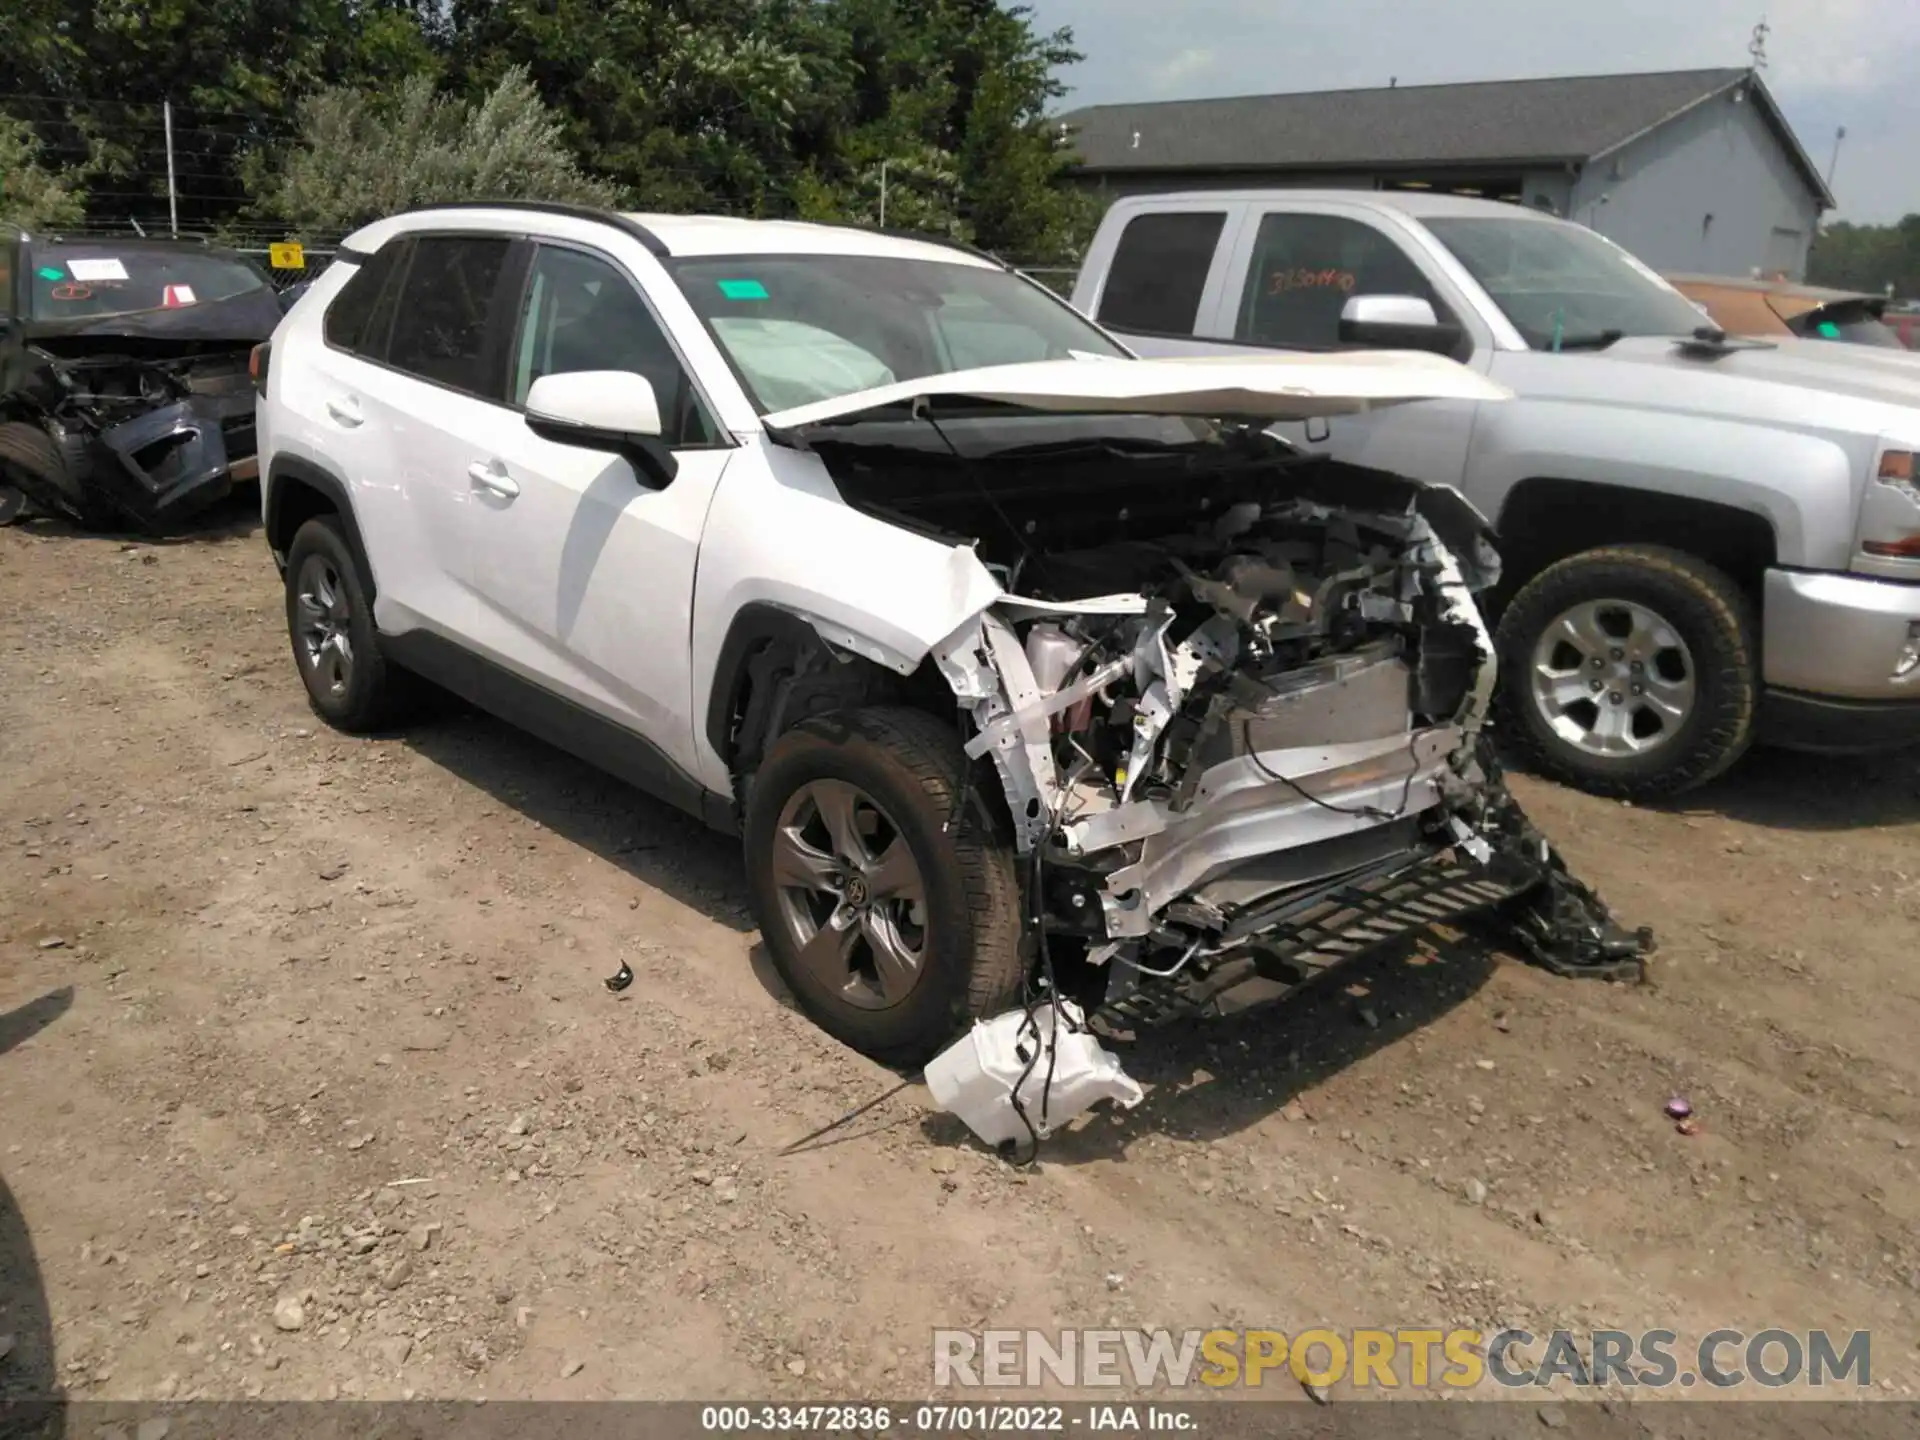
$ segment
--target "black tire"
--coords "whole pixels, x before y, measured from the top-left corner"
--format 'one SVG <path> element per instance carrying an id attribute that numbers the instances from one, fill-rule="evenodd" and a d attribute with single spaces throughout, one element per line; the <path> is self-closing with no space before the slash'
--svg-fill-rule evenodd
<path id="1" fill-rule="evenodd" d="M 31 508 L 63 514 L 87 529 L 111 528 L 117 517 L 112 507 L 98 500 L 75 494 L 64 455 L 57 441 L 39 425 L 24 421 L 0 423 L 0 483 L 21 492 L 28 504 L 11 517 L 16 521 Z"/>
<path id="2" fill-rule="evenodd" d="M 1530 580 L 1512 600 L 1498 626 L 1504 740 L 1523 767 L 1591 793 L 1612 798 L 1650 799 L 1679 794 L 1712 780 L 1735 763 L 1752 742 L 1758 695 L 1758 647 L 1751 603 L 1736 583 L 1716 566 L 1684 552 L 1658 545 L 1600 547 L 1562 560 Z M 1641 607 L 1661 618 L 1682 640 L 1691 659 L 1692 703 L 1668 736 L 1639 755 L 1597 755 L 1556 733 L 1531 692 L 1532 664 L 1547 628 L 1576 607 L 1610 601 Z M 1605 690 L 1594 702 L 1595 713 L 1617 691 Z"/>
<path id="3" fill-rule="evenodd" d="M 13 486 L 0 481 L 0 527 L 9 526 L 25 518 L 28 512 L 28 502 L 24 492 Z"/>
<path id="4" fill-rule="evenodd" d="M 285 581 L 286 612 L 292 655 L 314 711 L 331 726 L 355 734 L 390 728 L 411 717 L 420 702 L 423 685 L 416 677 L 392 664 L 383 654 L 365 584 L 337 518 L 325 514 L 302 523 L 289 547 Z M 302 597 L 321 602 L 332 629 L 344 633 L 351 651 L 341 684 L 328 683 L 342 673 L 314 660 L 305 637 L 315 616 Z M 324 602 L 329 592 L 341 603 L 330 606 Z M 315 590 L 314 581 L 325 578 L 325 590 Z"/>
<path id="5" fill-rule="evenodd" d="M 1021 896 L 1012 844 L 977 788 L 964 784 L 968 764 L 955 729 L 922 712 L 899 707 L 842 711 L 805 721 L 775 741 L 752 781 L 744 827 L 746 867 L 757 918 L 773 964 L 806 1016 L 843 1043 L 891 1066 L 918 1067 L 959 1034 L 971 1020 L 1003 1012 L 1020 1002 L 1025 970 L 1021 946 Z M 881 1008 L 850 1003 L 844 991 L 823 982 L 801 962 L 774 874 L 774 848 L 788 804 L 818 781 L 841 781 L 864 793 L 912 854 L 925 895 L 919 975 L 902 998 Z M 972 796 L 966 810 L 943 832 L 963 791 Z"/>

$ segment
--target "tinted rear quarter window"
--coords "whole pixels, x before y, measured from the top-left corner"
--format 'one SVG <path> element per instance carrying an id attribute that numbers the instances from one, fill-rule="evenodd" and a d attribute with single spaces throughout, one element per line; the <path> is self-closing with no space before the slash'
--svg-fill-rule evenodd
<path id="1" fill-rule="evenodd" d="M 1192 335 L 1196 330 L 1200 302 L 1225 219 L 1224 211 L 1147 213 L 1135 217 L 1123 228 L 1102 293 L 1097 320 L 1117 330 L 1172 335 Z"/>
<path id="2" fill-rule="evenodd" d="M 397 273 L 403 268 L 400 263 L 409 242 L 398 240 L 388 243 L 360 265 L 332 301 L 323 318 L 323 333 L 327 345 L 378 359 L 384 356 L 386 335 L 390 329 Z"/>
<path id="3" fill-rule="evenodd" d="M 511 243 L 503 238 L 476 236 L 418 238 L 402 286 L 387 355 L 388 364 L 428 380 L 479 395 L 496 388 L 488 374 L 487 342 L 496 293 Z"/>

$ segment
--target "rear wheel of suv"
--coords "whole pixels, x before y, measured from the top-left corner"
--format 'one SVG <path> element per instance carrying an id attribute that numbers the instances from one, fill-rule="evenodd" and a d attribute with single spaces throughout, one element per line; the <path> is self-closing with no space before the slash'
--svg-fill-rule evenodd
<path id="1" fill-rule="evenodd" d="M 1758 652 L 1750 604 L 1736 583 L 1716 566 L 1677 550 L 1655 545 L 1596 548 L 1553 564 L 1519 591 L 1501 619 L 1498 638 L 1508 745 L 1528 768 L 1590 792 L 1611 797 L 1646 798 L 1678 794 L 1718 776 L 1735 762 L 1751 743 L 1756 705 Z"/>
<path id="2" fill-rule="evenodd" d="M 970 1021 L 1017 1005 L 1022 989 L 1020 894 L 1012 848 L 965 777 L 968 763 L 954 729 L 919 711 L 878 707 L 808 719 L 775 742 L 753 779 L 744 827 L 747 871 L 757 917 L 774 966 L 807 1016 L 844 1043 L 885 1063 L 915 1067 L 932 1057 Z M 964 813 L 954 813 L 964 791 L 974 796 Z"/>
<path id="3" fill-rule="evenodd" d="M 287 621 L 294 658 L 314 711 L 331 725 L 351 733 L 387 728 L 403 720 L 417 703 L 421 682 L 387 661 L 381 650 L 364 581 L 336 518 L 320 515 L 301 524 L 289 548 L 285 582 Z"/>

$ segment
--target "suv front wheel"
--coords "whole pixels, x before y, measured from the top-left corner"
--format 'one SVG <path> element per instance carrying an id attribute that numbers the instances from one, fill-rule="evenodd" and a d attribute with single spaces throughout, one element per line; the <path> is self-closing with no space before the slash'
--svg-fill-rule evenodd
<path id="1" fill-rule="evenodd" d="M 756 915 L 773 964 L 803 1012 L 834 1037 L 883 1063 L 916 1067 L 932 1057 L 971 1021 L 1017 1005 L 1022 989 L 1020 898 L 1012 847 L 992 821 L 979 791 L 965 783 L 968 763 L 955 730 L 929 715 L 909 709 L 877 708 L 837 713 L 808 720 L 778 739 L 753 778 L 744 825 L 746 864 Z M 954 812 L 965 791 L 972 797 L 963 814 Z"/>
<path id="2" fill-rule="evenodd" d="M 389 663 L 382 653 L 364 581 L 337 519 L 320 515 L 301 524 L 289 548 L 285 579 L 287 624 L 295 662 L 314 711 L 331 725 L 351 733 L 378 730 L 401 721 L 417 702 L 421 682 Z"/>
<path id="3" fill-rule="evenodd" d="M 1529 769 L 1598 795 L 1638 799 L 1673 795 L 1703 784 L 1729 768 L 1751 743 L 1756 703 L 1758 654 L 1750 604 L 1738 585 L 1722 570 L 1690 554 L 1661 546 L 1618 546 L 1585 551 L 1550 566 L 1518 591 L 1499 622 L 1498 641 L 1507 744 Z"/>

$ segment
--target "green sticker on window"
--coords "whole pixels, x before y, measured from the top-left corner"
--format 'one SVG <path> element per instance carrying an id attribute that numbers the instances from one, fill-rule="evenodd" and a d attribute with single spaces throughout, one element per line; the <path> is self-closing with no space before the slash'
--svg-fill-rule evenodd
<path id="1" fill-rule="evenodd" d="M 1820 322 L 1816 327 L 1819 334 L 1824 338 L 1837 339 L 1842 335 L 1838 326 L 1830 322 Z"/>
<path id="2" fill-rule="evenodd" d="M 50 266 L 43 266 L 38 269 L 37 273 L 40 278 L 50 281 L 58 281 L 65 278 L 65 272 L 58 267 Z"/>
<path id="3" fill-rule="evenodd" d="M 732 300 L 765 300 L 770 298 L 765 287 L 760 281 L 749 279 L 724 279 L 717 282 L 719 288 L 725 298 Z"/>

